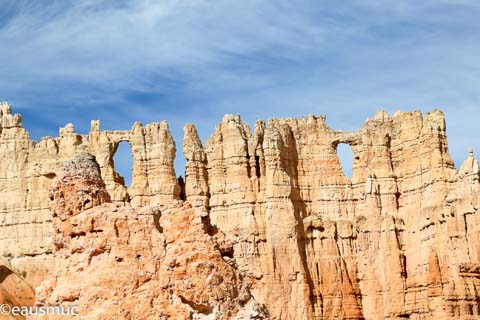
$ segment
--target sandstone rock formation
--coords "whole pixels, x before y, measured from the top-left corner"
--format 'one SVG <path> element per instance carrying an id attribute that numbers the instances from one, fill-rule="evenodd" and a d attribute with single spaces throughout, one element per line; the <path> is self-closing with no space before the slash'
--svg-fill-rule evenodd
<path id="1" fill-rule="evenodd" d="M 21 115 L 12 115 L 10 106 L 4 102 L 0 106 L 0 188 L 1 192 L 0 211 L 0 253 L 17 272 L 26 274 L 27 281 L 37 287 L 48 273 L 53 263 L 51 259 L 53 234 L 52 221 L 49 209 L 49 189 L 52 185 L 58 169 L 68 160 L 79 154 L 88 153 L 95 155 L 100 166 L 102 175 L 111 198 L 115 202 L 128 202 L 133 206 L 144 206 L 152 204 L 164 204 L 171 199 L 178 199 L 180 192 L 173 166 L 175 146 L 166 122 L 152 123 L 144 127 L 139 123 L 135 123 L 130 131 L 100 131 L 100 122 L 92 121 L 90 134 L 86 135 L 76 133 L 71 123 L 60 129 L 59 138 L 45 137 L 40 142 L 30 141 L 28 132 L 22 128 Z M 115 171 L 113 157 L 119 145 L 122 141 L 129 142 L 133 156 L 133 180 L 131 186 L 127 189 L 123 182 L 123 178 Z"/>
<path id="2" fill-rule="evenodd" d="M 253 131 L 236 116 L 227 115 L 203 145 L 193 125 L 186 125 L 183 149 L 187 162 L 185 184 L 177 182 L 174 167 L 175 145 L 165 122 L 143 126 L 137 122 L 130 131 L 100 131 L 99 122 L 93 121 L 89 136 L 75 133 L 71 124 L 61 129 L 59 138 L 44 138 L 39 143 L 30 141 L 18 115 L 12 115 L 8 104 L 1 105 L 0 161 L 0 247 L 9 266 L 37 289 L 37 302 L 97 301 L 100 310 L 115 310 L 119 291 L 132 298 L 158 299 L 158 308 L 139 303 L 126 309 L 132 312 L 165 310 L 172 319 L 187 317 L 185 312 L 216 312 L 233 311 L 244 304 L 242 296 L 223 290 L 234 304 L 220 303 L 203 290 L 185 293 L 189 288 L 212 288 L 216 272 L 248 294 L 250 304 L 265 305 L 271 319 L 478 319 L 480 315 L 480 240 L 479 165 L 472 150 L 457 172 L 448 153 L 445 118 L 440 110 L 423 115 L 419 112 L 396 112 L 392 117 L 381 110 L 357 132 L 341 132 L 328 127 L 325 116 L 310 116 L 297 119 L 273 119 L 256 122 Z M 87 152 L 96 156 L 105 186 L 85 168 L 82 193 L 55 204 L 53 222 L 48 207 L 49 189 L 53 184 L 61 164 L 75 156 Z M 126 188 L 114 167 L 113 156 L 121 140 L 131 144 L 134 161 L 132 186 Z M 205 248 L 199 258 L 208 257 L 214 265 L 208 275 L 193 269 L 182 247 Z M 352 179 L 344 175 L 336 151 L 338 144 L 349 144 L 354 154 Z M 153 286 L 166 285 L 176 288 L 168 294 L 181 297 L 164 304 L 166 296 L 152 296 Z M 93 297 L 75 294 L 68 279 L 83 279 L 85 291 Z M 112 292 L 87 291 L 94 284 L 101 288 L 116 286 Z M 76 277 L 72 270 L 91 272 L 91 277 Z M 77 188 L 76 177 L 59 189 Z M 106 266 L 117 268 L 115 281 Z M 124 261 L 136 261 L 131 268 L 122 267 Z M 170 202 L 181 197 L 189 203 Z M 228 261 L 233 269 L 228 269 L 221 261 Z M 55 270 L 53 280 L 46 274 Z M 111 260 L 118 255 L 123 261 Z M 242 310 L 254 310 L 246 306 Z"/>
<path id="3" fill-rule="evenodd" d="M 241 269 L 257 279 L 251 292 L 265 303 L 273 319 L 454 319 L 476 319 L 480 316 L 478 164 L 471 153 L 457 173 L 448 154 L 445 120 L 442 113 L 436 110 L 423 117 L 420 112 L 397 112 L 392 118 L 382 111 L 367 121 L 359 132 L 335 131 L 327 126 L 323 117 L 272 120 L 256 123 L 253 134 L 238 116 L 226 116 L 203 148 L 196 142 L 196 154 L 207 153 L 207 164 L 190 158 L 190 149 L 186 150 L 187 167 L 207 167 L 207 174 L 186 175 L 187 200 L 205 193 L 210 195 L 208 202 L 212 221 L 234 244 L 234 256 Z M 353 176 L 351 180 L 344 176 L 336 151 L 339 143 L 349 144 L 354 153 Z M 208 180 L 208 191 L 197 186 Z"/>
<path id="4" fill-rule="evenodd" d="M 235 269 L 233 260 L 228 255 L 229 245 L 222 241 L 224 237 L 209 224 L 208 213 L 179 202 L 172 202 L 162 210 L 157 205 L 139 209 L 111 203 L 100 175 L 100 169 L 93 156 L 81 155 L 66 163 L 60 173 L 51 197 L 55 231 L 55 265 L 52 273 L 37 291 L 37 305 L 76 304 L 83 319 L 265 319 L 267 315 L 263 307 L 256 303 L 248 290 L 250 282 Z"/>

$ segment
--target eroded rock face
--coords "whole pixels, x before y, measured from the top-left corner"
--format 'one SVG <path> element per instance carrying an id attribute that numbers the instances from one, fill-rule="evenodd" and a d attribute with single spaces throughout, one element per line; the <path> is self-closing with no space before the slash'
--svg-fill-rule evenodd
<path id="1" fill-rule="evenodd" d="M 57 187 L 51 192 L 50 197 L 54 205 L 52 208 L 53 216 L 58 218 L 63 221 L 84 211 L 97 206 L 103 203 L 111 202 L 110 197 L 106 189 L 100 173 L 100 168 L 93 155 L 86 154 L 82 154 L 67 162 L 59 172 L 58 179 L 61 187 Z"/>
<path id="2" fill-rule="evenodd" d="M 235 267 L 235 261 L 229 256 L 230 246 L 223 240 L 224 236 L 209 224 L 208 215 L 205 211 L 194 209 L 187 203 L 171 202 L 162 209 L 158 206 L 139 208 L 110 203 L 106 189 L 100 175 L 100 169 L 92 155 L 82 155 L 66 163 L 53 190 L 52 203 L 53 220 L 56 234 L 53 272 L 37 291 L 37 305 L 77 305 L 79 314 L 86 319 L 268 319 L 266 309 L 255 301 L 249 291 L 251 279 L 245 278 Z M 85 199 L 89 199 L 88 208 L 84 208 Z"/>
<path id="3" fill-rule="evenodd" d="M 271 319 L 477 319 L 480 315 L 480 259 L 479 166 L 472 150 L 457 172 L 448 153 L 445 118 L 441 112 L 397 112 L 392 116 L 380 111 L 357 132 L 341 132 L 328 127 L 325 116 L 310 116 L 297 119 L 273 119 L 257 122 L 252 132 L 239 116 L 227 115 L 207 142 L 202 143 L 193 125 L 186 125 L 183 149 L 187 163 L 183 197 L 191 204 L 169 203 L 181 195 L 173 167 L 175 145 L 165 122 L 143 126 L 136 123 L 130 131 L 100 131 L 99 123 L 94 120 L 89 136 L 75 133 L 72 124 L 60 129 L 60 138 L 45 138 L 39 143 L 30 141 L 18 115 L 12 115 L 8 104 L 1 105 L 0 161 L 0 244 L 4 257 L 17 274 L 26 274 L 26 280 L 35 287 L 55 268 L 55 279 L 41 286 L 38 302 L 98 301 L 100 310 L 112 306 L 107 301 L 121 302 L 114 291 L 89 291 L 90 298 L 73 293 L 70 278 L 79 283 L 85 269 L 93 275 L 82 289 L 95 285 L 106 288 L 110 285 L 135 301 L 140 296 L 161 306 L 156 308 L 142 302 L 128 307 L 131 312 L 167 310 L 164 316 L 181 319 L 193 315 L 200 317 L 235 317 L 224 312 L 250 313 L 254 305 L 265 305 Z M 55 204 L 53 218 L 48 209 L 49 189 L 55 181 L 57 169 L 68 159 L 87 152 L 96 157 L 104 184 L 96 177 L 83 181 L 82 191 Z M 134 159 L 132 187 L 126 188 L 114 168 L 113 156 L 120 141 L 129 141 Z M 348 144 L 354 153 L 353 176 L 350 180 L 343 173 L 336 151 L 338 144 Z M 217 272 L 249 297 L 248 301 L 225 287 L 215 285 Z M 166 285 L 170 289 L 153 297 L 149 292 Z M 133 268 L 123 267 L 122 261 L 136 261 L 138 249 L 140 256 Z M 112 271 L 107 268 L 117 268 L 118 282 L 112 283 Z M 201 254 L 193 250 L 183 251 L 185 247 L 202 249 Z M 71 189 L 75 190 L 77 178 L 71 178 Z M 217 302 L 212 296 L 228 297 Z M 91 193 L 96 187 L 104 191 Z M 193 286 L 199 290 L 187 292 Z"/>
<path id="4" fill-rule="evenodd" d="M 265 303 L 273 319 L 476 319 L 480 316 L 479 271 L 479 168 L 472 151 L 457 173 L 448 153 L 445 121 L 442 113 L 437 110 L 424 116 L 419 112 L 398 112 L 392 117 L 382 111 L 367 121 L 359 132 L 336 131 L 326 126 L 325 117 L 310 117 L 297 119 L 270 119 L 268 123 L 258 122 L 252 134 L 238 116 L 226 116 L 202 150 L 198 147 L 195 152 L 207 154 L 207 175 L 189 176 L 186 181 L 186 188 L 208 180 L 209 205 L 212 222 L 225 233 L 234 246 L 234 255 L 240 269 L 256 278 L 251 291 L 259 300 Z M 349 144 L 354 153 L 353 176 L 351 180 L 344 176 L 336 151 L 339 143 Z M 197 165 L 187 157 L 187 167 Z"/>
<path id="5" fill-rule="evenodd" d="M 1 254 L 17 273 L 26 275 L 27 281 L 37 287 L 49 272 L 53 264 L 51 257 L 54 248 L 53 239 L 52 216 L 49 209 L 49 191 L 55 180 L 58 169 L 67 161 L 80 154 L 89 153 L 96 157 L 108 193 L 112 201 L 122 203 L 129 202 L 132 206 L 163 205 L 170 200 L 179 198 L 180 191 L 173 166 L 176 147 L 170 133 L 166 122 L 152 123 L 145 126 L 136 122 L 131 130 L 117 131 L 100 131 L 100 121 L 92 121 L 90 134 L 86 135 L 76 133 L 73 124 L 68 124 L 59 130 L 59 137 L 45 137 L 39 142 L 31 141 L 28 133 L 22 126 L 21 115 L 12 115 L 9 103 L 0 103 L 0 242 Z M 113 157 L 121 141 L 129 144 L 133 155 L 133 177 L 131 186 L 126 187 L 122 178 L 114 169 Z"/>

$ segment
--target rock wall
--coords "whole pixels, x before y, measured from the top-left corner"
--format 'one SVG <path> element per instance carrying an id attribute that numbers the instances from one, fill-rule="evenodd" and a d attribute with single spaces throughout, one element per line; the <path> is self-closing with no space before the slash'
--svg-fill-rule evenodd
<path id="1" fill-rule="evenodd" d="M 242 270 L 256 278 L 253 293 L 266 305 L 274 319 L 477 319 L 480 315 L 479 179 L 479 167 L 471 151 L 458 173 L 448 153 L 445 119 L 441 111 L 436 110 L 424 116 L 419 112 L 398 112 L 392 117 L 380 111 L 357 132 L 336 131 L 326 126 L 325 117 L 312 116 L 298 119 L 271 119 L 266 123 L 258 121 L 252 134 L 238 116 L 226 116 L 202 149 L 192 126 L 188 126 L 190 141 L 183 141 L 189 147 L 195 141 L 195 156 L 206 154 L 207 162 L 192 156 L 191 148 L 185 150 L 188 168 L 186 181 L 187 201 L 210 194 L 204 201 L 209 209 L 212 221 L 234 243 L 234 256 Z M 340 143 L 349 144 L 354 154 L 352 180 L 344 176 L 336 150 Z"/>
<path id="2" fill-rule="evenodd" d="M 59 130 L 59 138 L 45 137 L 39 142 L 31 141 L 28 133 L 22 126 L 21 115 L 11 115 L 11 108 L 6 102 L 0 105 L 1 124 L 0 129 L 0 242 L 1 254 L 19 273 L 26 274 L 27 281 L 37 287 L 53 264 L 51 260 L 53 232 L 51 215 L 49 209 L 49 189 L 52 185 L 57 172 L 64 162 L 79 154 L 89 153 L 95 156 L 100 166 L 102 175 L 111 198 L 116 202 L 127 202 L 136 207 L 154 204 L 163 204 L 172 199 L 179 199 L 180 188 L 177 182 L 173 164 L 176 148 L 166 122 L 154 123 L 143 126 L 139 123 L 135 123 L 130 131 L 100 131 L 100 121 L 92 121 L 90 134 L 86 135 L 76 133 L 72 124 L 67 125 Z M 122 178 L 115 171 L 113 157 L 119 144 L 124 141 L 129 144 L 133 154 L 133 178 L 131 186 L 127 189 Z"/>
<path id="3" fill-rule="evenodd" d="M 93 120 L 90 135 L 75 134 L 72 124 L 60 129 L 60 138 L 44 138 L 39 143 L 29 140 L 28 134 L 21 126 L 21 116 L 12 115 L 8 104 L 1 106 L 0 161 L 0 245 L 4 256 L 19 274 L 25 272 L 27 281 L 36 287 L 53 265 L 53 238 L 52 217 L 48 210 L 48 191 L 61 164 L 76 155 L 87 152 L 96 156 L 108 194 L 113 202 L 139 207 L 156 204 L 164 206 L 172 199 L 185 198 L 193 207 L 208 213 L 211 222 L 232 246 L 231 258 L 239 272 L 251 281 L 249 290 L 257 302 L 265 304 L 272 319 L 477 319 L 480 315 L 480 258 L 479 167 L 472 151 L 457 172 L 448 153 L 445 119 L 441 111 L 436 110 L 424 115 L 420 112 L 396 112 L 392 117 L 382 111 L 366 121 L 358 132 L 345 132 L 334 130 L 327 126 L 325 117 L 310 116 L 297 119 L 273 119 L 257 122 L 252 130 L 237 116 L 226 115 L 209 140 L 202 144 L 193 125 L 186 125 L 183 149 L 187 162 L 185 184 L 177 182 L 173 165 L 175 145 L 165 122 L 143 126 L 137 123 L 128 131 L 100 131 L 99 123 Z M 113 156 L 121 140 L 130 143 L 134 159 L 132 186 L 127 189 L 114 168 Z M 345 177 L 336 150 L 341 143 L 350 145 L 354 155 L 352 179 Z"/>

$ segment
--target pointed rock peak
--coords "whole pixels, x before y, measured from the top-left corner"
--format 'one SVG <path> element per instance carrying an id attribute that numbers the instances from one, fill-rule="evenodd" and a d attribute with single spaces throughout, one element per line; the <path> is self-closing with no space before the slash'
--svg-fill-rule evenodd
<path id="1" fill-rule="evenodd" d="M 11 114 L 11 107 L 9 103 L 7 102 L 0 102 L 0 116 L 7 115 Z"/>
<path id="2" fill-rule="evenodd" d="M 11 110 L 11 106 L 6 102 L 0 102 L 0 130 L 3 128 L 13 128 L 17 127 L 18 128 L 22 126 L 22 118 L 20 114 L 18 114 L 12 115 Z"/>
<path id="3" fill-rule="evenodd" d="M 206 142 L 205 146 L 208 148 L 222 140 L 223 135 L 232 128 L 234 132 L 239 132 L 243 136 L 249 136 L 249 129 L 247 125 L 243 124 L 240 115 L 226 114 L 223 118 L 221 122 L 216 125 L 215 131 L 212 135 Z M 248 131 L 248 134 L 245 133 Z"/>
<path id="4" fill-rule="evenodd" d="M 316 116 L 318 115 L 309 114 L 306 119 L 306 123 L 310 125 L 321 124 L 319 125 L 324 125 L 326 121 L 326 115 L 322 115 Z"/>
<path id="5" fill-rule="evenodd" d="M 426 115 L 424 119 L 424 129 L 426 129 L 438 131 L 445 131 L 446 129 L 446 124 L 445 117 L 443 112 L 437 109 L 435 109 L 435 110 L 431 112 L 427 112 Z"/>
<path id="6" fill-rule="evenodd" d="M 74 133 L 75 131 L 74 125 L 72 123 L 68 123 L 65 127 L 59 129 L 59 135 L 62 136 L 69 133 Z"/>
<path id="7" fill-rule="evenodd" d="M 309 114 L 306 119 L 307 124 L 315 124 L 317 120 L 317 117 L 315 115 L 311 114 Z"/>
<path id="8" fill-rule="evenodd" d="M 132 132 L 132 133 L 136 134 L 140 134 L 142 133 L 143 125 L 141 122 L 135 122 L 132 126 L 131 130 Z"/>
<path id="9" fill-rule="evenodd" d="M 90 131 L 93 132 L 99 132 L 100 130 L 100 120 L 92 120 L 91 123 Z"/>
<path id="10" fill-rule="evenodd" d="M 239 114 L 234 115 L 232 114 L 226 114 L 223 118 L 222 123 L 226 123 L 224 124 L 230 123 L 232 122 L 237 124 L 241 124 L 242 122 L 241 118 Z"/>
<path id="11" fill-rule="evenodd" d="M 469 148 L 469 153 L 468 157 L 471 158 L 475 157 L 474 156 L 474 153 L 473 148 Z"/>
<path id="12" fill-rule="evenodd" d="M 431 115 L 435 117 L 444 117 L 444 115 L 443 111 L 437 108 L 430 112 L 427 112 L 427 115 Z"/>
<path id="13" fill-rule="evenodd" d="M 378 121 L 382 121 L 382 122 L 387 120 L 390 119 L 390 118 L 387 112 L 383 110 L 381 110 L 377 112 L 374 118 L 374 119 Z"/>
<path id="14" fill-rule="evenodd" d="M 184 128 L 183 150 L 184 153 L 186 158 L 190 158 L 191 153 L 196 151 L 203 150 L 203 147 L 197 131 L 194 125 L 192 124 L 187 124 Z"/>
<path id="15" fill-rule="evenodd" d="M 189 123 L 185 125 L 184 130 L 184 134 L 185 138 L 196 140 L 200 141 L 200 139 L 197 131 L 195 126 L 193 124 Z"/>
<path id="16" fill-rule="evenodd" d="M 459 173 L 464 174 L 478 174 L 480 170 L 478 162 L 474 157 L 474 153 L 472 148 L 470 148 L 468 153 L 468 157 L 462 164 L 460 168 Z"/>
<path id="17" fill-rule="evenodd" d="M 169 126 L 167 121 L 164 120 L 160 122 L 155 122 L 147 124 L 146 127 L 145 126 L 147 132 L 153 132 L 160 133 L 164 135 L 170 135 Z"/>
<path id="18" fill-rule="evenodd" d="M 266 125 L 264 120 L 257 120 L 254 126 L 254 132 L 255 132 L 259 130 L 264 131 L 266 126 Z"/>
<path id="19" fill-rule="evenodd" d="M 168 122 L 164 121 L 156 122 L 147 124 L 144 129 L 145 137 L 145 141 L 153 143 L 158 143 L 163 142 L 169 145 L 174 146 L 175 142 L 170 132 Z"/>

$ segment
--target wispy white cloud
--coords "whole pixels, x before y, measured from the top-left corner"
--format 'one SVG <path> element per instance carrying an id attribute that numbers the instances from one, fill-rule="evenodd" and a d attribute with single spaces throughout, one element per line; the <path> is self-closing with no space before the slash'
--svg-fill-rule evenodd
<path id="1" fill-rule="evenodd" d="M 1 29 L 0 36 L 4 49 L 0 57 L 9 63 L 2 64 L 1 71 L 28 82 L 29 87 L 41 86 L 46 83 L 75 82 L 95 86 L 104 86 L 107 91 L 127 88 L 137 90 L 149 89 L 153 86 L 162 86 L 162 81 L 152 83 L 150 79 L 167 81 L 171 78 L 182 78 L 193 83 L 202 75 L 212 75 L 212 81 L 218 71 L 224 71 L 224 78 L 232 74 L 228 69 L 229 61 L 245 58 L 275 48 L 284 51 L 275 53 L 280 59 L 290 51 L 301 49 L 304 44 L 316 39 L 318 27 L 303 23 L 303 19 L 297 19 L 300 23 L 288 21 L 295 12 L 285 12 L 280 6 L 257 2 L 158 1 L 140 0 L 131 2 L 99 1 L 52 2 L 44 6 L 22 4 L 17 9 L 17 14 Z M 5 84 L 14 90 L 24 86 L 16 82 Z"/>

